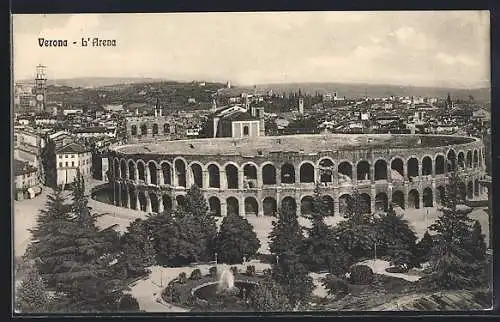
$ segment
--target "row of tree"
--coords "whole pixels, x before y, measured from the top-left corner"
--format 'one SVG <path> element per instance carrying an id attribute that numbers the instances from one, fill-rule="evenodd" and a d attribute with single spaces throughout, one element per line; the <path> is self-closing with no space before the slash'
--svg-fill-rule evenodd
<path id="1" fill-rule="evenodd" d="M 422 263 L 429 262 L 430 266 L 425 275 L 417 284 L 417 289 L 428 290 L 469 289 L 488 285 L 486 250 L 486 245 L 480 223 L 471 219 L 469 215 L 472 209 L 464 205 L 465 201 L 459 190 L 461 179 L 454 173 L 449 179 L 439 218 L 428 229 L 433 232 L 433 237 L 427 232 L 417 244 L 417 237 L 407 221 L 390 207 L 387 213 L 378 215 L 364 213 L 359 194 L 355 190 L 347 206 L 346 219 L 333 228 L 325 224 L 324 217 L 329 213 L 317 187 L 315 194 L 311 215 L 312 227 L 305 230 L 299 225 L 295 210 L 284 204 L 270 234 L 270 251 L 276 258 L 276 263 L 272 269 L 272 279 L 278 286 L 266 284 L 270 290 L 259 290 L 273 294 L 277 286 L 292 307 L 306 305 L 313 289 L 313 284 L 308 272 L 325 270 L 341 278 L 357 263 L 365 259 L 376 257 L 387 259 L 395 266 L 407 268 L 418 266 Z M 281 301 L 275 301 L 274 306 L 267 301 L 260 309 L 280 310 Z M 255 298 L 258 307 L 260 302 Z"/>

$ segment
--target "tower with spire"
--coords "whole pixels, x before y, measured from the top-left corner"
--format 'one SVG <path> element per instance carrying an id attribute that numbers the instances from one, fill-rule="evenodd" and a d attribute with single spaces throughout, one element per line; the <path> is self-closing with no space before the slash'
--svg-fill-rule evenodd
<path id="1" fill-rule="evenodd" d="M 155 117 L 161 116 L 159 117 L 163 116 L 162 113 L 163 115 L 163 110 L 160 104 L 160 101 L 158 97 L 157 96 L 155 107 Z"/>
<path id="2" fill-rule="evenodd" d="M 452 101 L 450 93 L 448 93 L 446 101 L 446 108 L 447 110 L 451 110 L 453 107 L 453 101 Z"/>

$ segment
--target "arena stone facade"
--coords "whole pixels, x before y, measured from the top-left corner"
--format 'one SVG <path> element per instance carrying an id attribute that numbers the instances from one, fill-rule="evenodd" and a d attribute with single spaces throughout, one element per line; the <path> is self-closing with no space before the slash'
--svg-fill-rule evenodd
<path id="1" fill-rule="evenodd" d="M 253 215 L 274 215 L 284 201 L 295 207 L 299 216 L 310 212 L 315 187 L 318 183 L 322 193 L 334 216 L 345 212 L 345 203 L 355 187 L 361 195 L 367 212 L 386 210 L 389 204 L 397 205 L 405 209 L 414 208 L 433 207 L 441 203 L 448 172 L 457 170 L 465 183 L 462 190 L 466 197 L 471 199 L 483 192 L 479 182 L 485 175 L 485 150 L 481 139 L 464 138 L 463 143 L 449 146 L 427 147 L 420 146 L 405 148 L 366 148 L 343 150 L 320 151 L 313 153 L 289 152 L 269 152 L 264 155 L 248 156 L 232 153 L 225 156 L 223 145 L 218 155 L 196 154 L 191 151 L 183 155 L 163 153 L 125 153 L 118 147 L 109 153 L 110 172 L 108 176 L 113 190 L 114 205 L 151 212 L 161 212 L 166 209 L 174 209 L 184 201 L 186 191 L 194 184 L 198 185 L 204 193 L 214 214 L 225 217 L 228 213 L 237 213 L 242 216 Z"/>

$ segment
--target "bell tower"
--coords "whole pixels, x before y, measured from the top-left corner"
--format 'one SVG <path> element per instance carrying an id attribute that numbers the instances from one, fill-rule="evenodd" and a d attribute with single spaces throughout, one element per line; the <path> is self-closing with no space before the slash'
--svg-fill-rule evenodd
<path id="1" fill-rule="evenodd" d="M 45 111 L 46 101 L 46 90 L 47 80 L 45 70 L 46 72 L 46 66 L 41 65 L 37 65 L 36 70 L 35 87 L 34 91 L 36 102 L 36 107 L 37 111 L 41 112 Z"/>

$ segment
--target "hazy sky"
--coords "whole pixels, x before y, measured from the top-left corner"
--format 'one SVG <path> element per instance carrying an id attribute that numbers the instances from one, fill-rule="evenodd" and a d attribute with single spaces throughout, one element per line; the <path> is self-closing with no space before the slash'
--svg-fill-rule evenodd
<path id="1" fill-rule="evenodd" d="M 47 65 L 48 78 L 92 77 L 96 76 L 119 77 L 159 77 L 178 80 L 230 80 L 234 83 L 245 84 L 312 81 L 317 82 L 353 82 L 464 87 L 477 87 L 490 86 L 490 28 L 488 11 L 453 11 L 415 12 L 314 12 L 292 13 L 219 13 L 159 14 L 88 14 L 66 15 L 13 15 L 13 50 L 14 76 L 16 80 L 33 78 L 37 63 Z M 104 48 L 83 48 L 72 44 L 73 40 L 80 42 L 81 37 L 97 37 L 103 39 L 116 39 L 117 46 Z M 68 48 L 41 48 L 38 43 L 38 37 L 68 40 Z"/>

